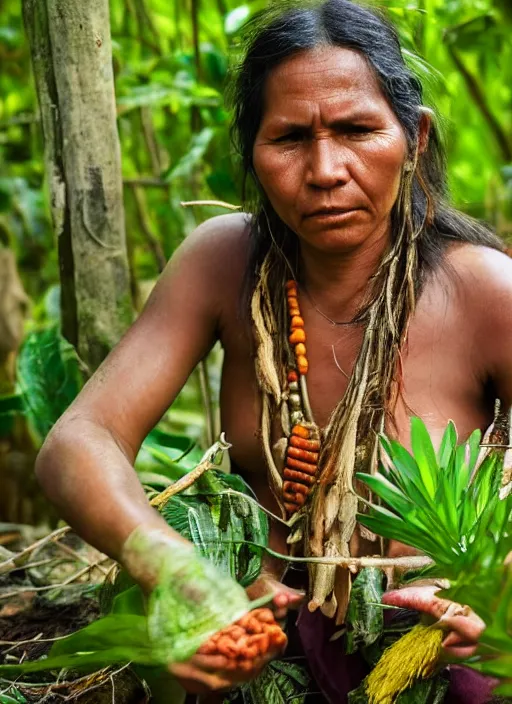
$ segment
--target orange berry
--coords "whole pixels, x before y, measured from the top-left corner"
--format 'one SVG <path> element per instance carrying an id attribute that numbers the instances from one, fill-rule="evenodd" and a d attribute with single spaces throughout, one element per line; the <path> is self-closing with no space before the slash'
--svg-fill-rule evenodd
<path id="1" fill-rule="evenodd" d="M 301 425 L 295 425 L 292 429 L 292 435 L 294 435 L 307 440 L 310 436 L 310 432 L 309 429 Z"/>
<path id="2" fill-rule="evenodd" d="M 292 317 L 296 316 L 300 316 L 300 310 L 298 306 L 293 306 L 295 307 L 290 307 L 289 312 L 289 316 Z"/>
<path id="3" fill-rule="evenodd" d="M 299 356 L 297 359 L 297 364 L 299 371 L 300 375 L 306 375 L 308 372 L 308 367 L 309 367 L 307 358 L 304 356 Z"/>
<path id="4" fill-rule="evenodd" d="M 297 328 L 290 334 L 289 339 L 290 344 L 294 345 L 298 343 L 306 343 L 306 335 L 304 329 Z M 299 370 L 300 372 L 300 367 Z"/>
<path id="5" fill-rule="evenodd" d="M 306 346 L 302 343 L 300 343 L 295 346 L 295 353 L 297 357 L 300 356 L 305 356 L 306 354 Z"/>
<path id="6" fill-rule="evenodd" d="M 290 308 L 299 308 L 299 305 L 297 296 L 293 295 L 289 295 L 287 299 L 289 309 Z"/>
<path id="7" fill-rule="evenodd" d="M 290 324 L 291 329 L 302 328 L 304 328 L 304 321 L 302 317 L 297 315 L 292 317 Z"/>

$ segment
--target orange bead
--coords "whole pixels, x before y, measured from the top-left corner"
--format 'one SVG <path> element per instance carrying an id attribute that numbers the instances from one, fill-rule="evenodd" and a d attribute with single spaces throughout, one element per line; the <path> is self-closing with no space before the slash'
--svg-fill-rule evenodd
<path id="1" fill-rule="evenodd" d="M 287 379 L 288 382 L 297 382 L 298 380 L 298 375 L 296 371 L 294 370 L 292 370 L 288 372 Z"/>
<path id="2" fill-rule="evenodd" d="M 288 457 L 286 467 L 291 470 L 295 470 L 312 476 L 316 475 L 317 470 L 317 466 L 311 464 L 307 462 L 303 462 L 295 459 L 291 457 Z"/>
<path id="3" fill-rule="evenodd" d="M 294 316 L 293 316 L 290 323 L 290 327 L 291 329 L 304 328 L 304 321 L 302 317 L 300 316 L 296 315 Z"/>
<path id="4" fill-rule="evenodd" d="M 289 295 L 287 299 L 289 309 L 290 308 L 299 308 L 298 298 L 295 296 L 291 296 Z"/>
<path id="5" fill-rule="evenodd" d="M 307 375 L 309 366 L 307 358 L 304 356 L 299 356 L 297 359 L 297 364 L 299 372 L 302 375 Z"/>
<path id="6" fill-rule="evenodd" d="M 299 506 L 293 503 L 284 502 L 284 506 L 287 512 L 290 513 L 294 513 L 298 510 Z"/>
<path id="7" fill-rule="evenodd" d="M 299 494 L 306 496 L 309 494 L 309 488 L 300 483 L 296 482 L 288 481 L 289 480 L 283 482 L 283 494 L 294 492 L 296 495 Z"/>
<path id="8" fill-rule="evenodd" d="M 289 446 L 287 452 L 288 458 L 292 459 L 296 459 L 313 465 L 317 465 L 319 457 L 319 452 L 312 452 L 307 450 Z"/>
<path id="9" fill-rule="evenodd" d="M 302 343 L 300 343 L 295 346 L 295 352 L 296 356 L 305 356 L 306 354 L 306 346 Z"/>
<path id="10" fill-rule="evenodd" d="M 316 481 L 315 475 L 316 471 L 312 473 L 307 473 L 299 471 L 296 469 L 286 466 L 283 472 L 283 475 L 285 479 L 302 483 L 308 486 L 312 486 Z"/>
<path id="11" fill-rule="evenodd" d="M 306 343 L 306 335 L 304 329 L 297 328 L 290 334 L 289 339 L 290 344 L 294 345 L 298 343 Z"/>
<path id="12" fill-rule="evenodd" d="M 300 316 L 300 309 L 297 307 L 291 307 L 289 310 L 289 316 L 291 317 Z"/>
<path id="13" fill-rule="evenodd" d="M 314 452 L 318 452 L 320 449 L 320 440 L 310 440 L 300 436 L 294 432 L 290 438 L 290 445 L 296 448 Z"/>
<path id="14" fill-rule="evenodd" d="M 290 280 L 286 282 L 285 287 L 286 291 L 289 292 L 293 290 L 297 291 L 297 285 L 295 281 L 294 280 Z"/>
<path id="15" fill-rule="evenodd" d="M 292 435 L 294 435 L 304 439 L 309 439 L 310 435 L 310 433 L 309 429 L 303 426 L 299 425 L 295 425 L 292 429 Z"/>

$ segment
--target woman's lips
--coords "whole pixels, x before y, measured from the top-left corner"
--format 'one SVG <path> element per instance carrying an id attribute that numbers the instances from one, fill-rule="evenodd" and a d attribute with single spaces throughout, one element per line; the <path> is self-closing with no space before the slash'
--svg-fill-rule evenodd
<path id="1" fill-rule="evenodd" d="M 359 208 L 351 208 L 349 209 L 328 209 L 316 211 L 305 216 L 305 220 L 314 220 L 324 222 L 339 222 L 347 219 L 360 210 Z"/>

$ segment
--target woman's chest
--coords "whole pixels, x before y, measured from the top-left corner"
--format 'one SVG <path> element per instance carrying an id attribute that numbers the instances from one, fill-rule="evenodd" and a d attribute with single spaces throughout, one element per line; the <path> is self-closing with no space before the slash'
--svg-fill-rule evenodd
<path id="1" fill-rule="evenodd" d="M 460 310 L 434 292 L 426 291 L 411 321 L 406 345 L 402 348 L 397 371 L 402 380 L 402 393 L 396 408 L 394 418 L 397 436 L 403 444 L 408 444 L 410 416 L 417 415 L 424 420 L 435 441 L 451 418 L 455 423 L 460 437 L 464 437 L 477 427 L 484 429 L 492 422 L 493 400 L 485 397 L 481 372 L 472 338 L 471 326 Z M 266 472 L 260 441 L 260 404 L 249 335 L 241 335 L 239 326 L 223 340 L 226 352 L 221 392 L 222 427 L 233 446 L 231 456 L 239 467 L 251 474 Z M 361 347 L 365 331 L 364 326 L 332 325 L 310 307 L 302 306 L 307 338 L 306 344 L 309 363 L 308 388 L 312 410 L 316 421 L 321 427 L 325 426 L 333 410 L 344 395 Z M 381 350 L 382 354 L 389 356 L 389 350 Z"/>

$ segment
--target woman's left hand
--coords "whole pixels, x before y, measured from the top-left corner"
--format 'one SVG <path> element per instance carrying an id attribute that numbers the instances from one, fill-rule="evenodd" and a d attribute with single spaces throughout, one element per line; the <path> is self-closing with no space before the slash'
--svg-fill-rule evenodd
<path id="1" fill-rule="evenodd" d="M 273 594 L 272 608 L 277 621 L 285 621 L 288 610 L 295 610 L 299 608 L 304 601 L 306 596 L 304 592 L 293 589 L 281 583 L 271 574 L 262 571 L 262 573 L 255 582 L 246 589 L 246 592 L 251 599 L 256 599 L 268 594 Z"/>
<path id="2" fill-rule="evenodd" d="M 451 657 L 465 659 L 474 655 L 481 635 L 485 628 L 485 623 L 477 614 L 468 607 L 461 606 L 452 601 L 435 596 L 440 587 L 430 585 L 412 586 L 388 592 L 383 596 L 382 603 L 396 607 L 420 611 L 431 616 L 436 620 L 442 621 L 447 633 L 443 643 L 445 653 Z"/>

